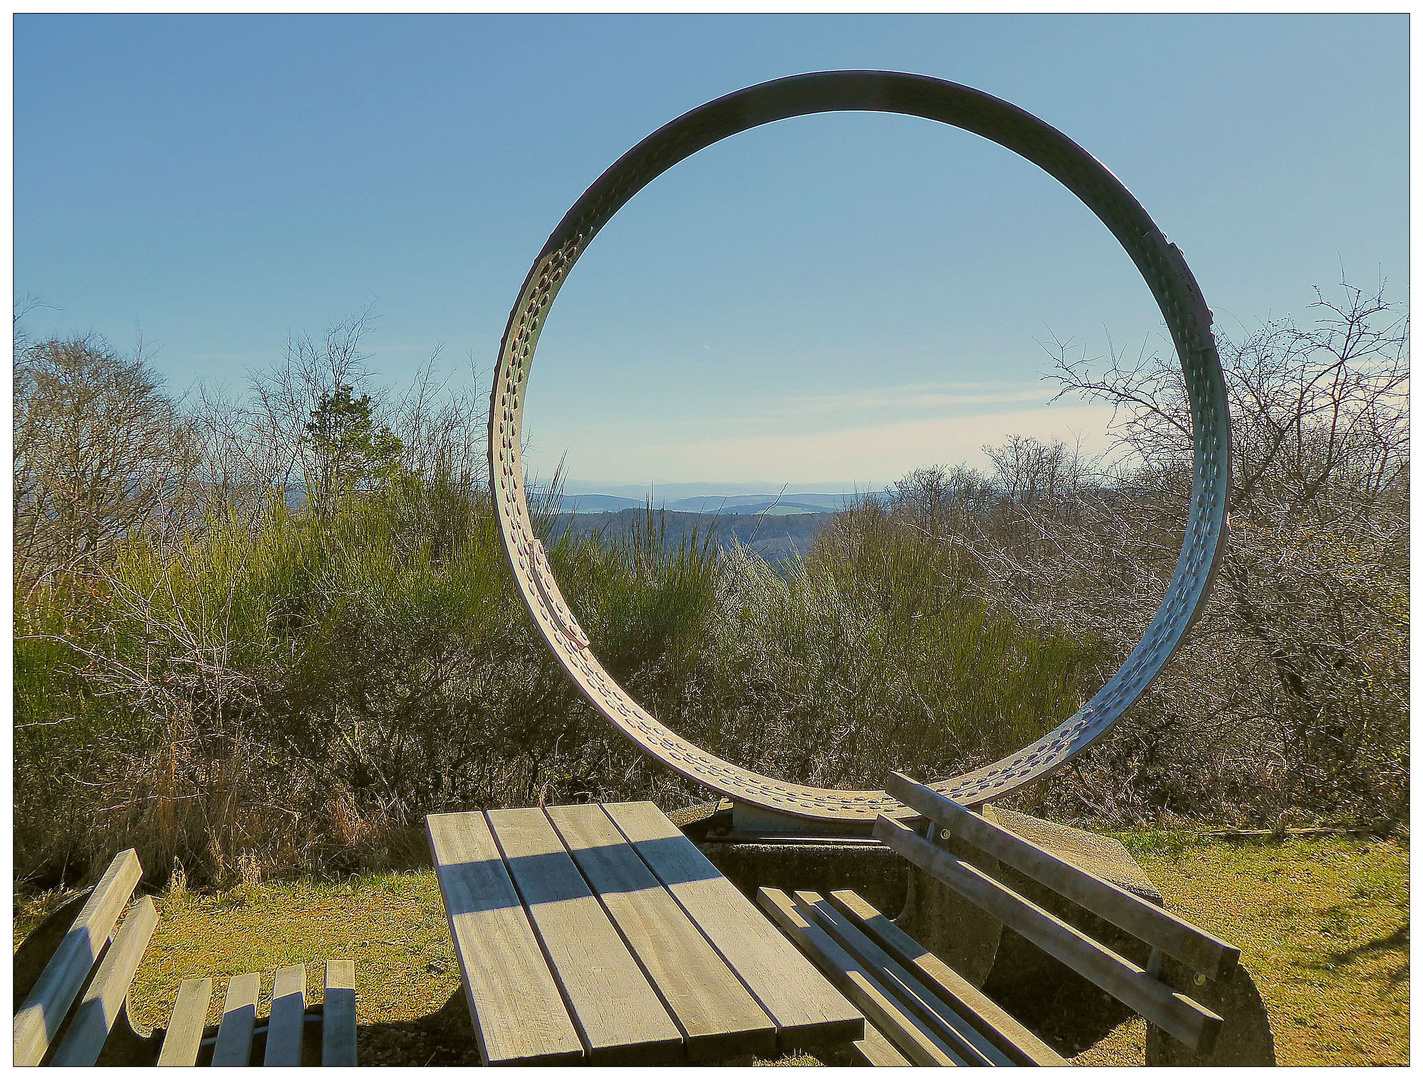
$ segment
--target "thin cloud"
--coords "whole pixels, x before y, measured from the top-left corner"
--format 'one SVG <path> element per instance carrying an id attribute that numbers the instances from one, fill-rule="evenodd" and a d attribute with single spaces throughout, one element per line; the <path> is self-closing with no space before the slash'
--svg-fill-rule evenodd
<path id="1" fill-rule="evenodd" d="M 874 388 L 845 393 L 812 395 L 783 399 L 772 411 L 779 414 L 820 414 L 836 412 L 891 409 L 903 411 L 926 411 L 1032 403 L 1044 404 L 1050 395 L 1038 383 L 974 382 L 953 383 L 923 383 Z"/>
<path id="2" fill-rule="evenodd" d="M 921 417 L 819 432 L 729 435 L 698 439 L 684 431 L 681 440 L 661 426 L 655 436 L 626 427 L 602 429 L 598 437 L 569 448 L 567 467 L 579 475 L 595 475 L 612 480 L 644 483 L 649 474 L 681 482 L 720 482 L 736 477 L 769 481 L 788 476 L 845 476 L 870 487 L 882 486 L 923 465 L 963 463 L 986 466 L 982 446 L 999 444 L 1012 433 L 1081 443 L 1083 451 L 1092 454 L 1108 449 L 1111 408 L 1093 405 L 1068 405 L 1059 407 L 1012 410 L 981 415 L 950 417 Z M 542 460 L 529 463 L 542 468 Z"/>

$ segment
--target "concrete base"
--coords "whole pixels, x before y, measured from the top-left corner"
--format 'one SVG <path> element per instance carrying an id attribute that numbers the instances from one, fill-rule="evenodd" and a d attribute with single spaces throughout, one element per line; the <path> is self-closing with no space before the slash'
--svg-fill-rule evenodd
<path id="1" fill-rule="evenodd" d="M 1223 1017 L 1225 1021 L 1211 1055 L 1196 1055 L 1167 1033 L 1148 1025 L 1146 1042 L 1146 1065 L 1153 1066 L 1275 1066 L 1276 1062 L 1273 1036 L 1267 1011 L 1252 977 L 1243 965 L 1238 965 L 1231 977 L 1225 980 L 1197 985 L 1193 973 L 1168 957 L 1162 968 L 1162 977 L 1180 992 L 1194 998 Z"/>
<path id="2" fill-rule="evenodd" d="M 804 837 L 747 838 L 732 832 L 731 805 L 708 804 L 689 813 L 695 819 L 682 825 L 714 865 L 750 898 L 760 887 L 823 892 L 851 888 L 1068 1057 L 1089 1047 L 1132 1014 L 1118 1001 L 881 844 L 857 838 Z M 1274 1046 L 1268 1016 L 1252 978 L 1242 967 L 1230 981 L 1195 986 L 1193 975 L 1167 957 L 1161 975 L 1181 992 L 1196 998 L 1227 1019 L 1211 1057 L 1202 1061 L 1165 1033 L 1148 1027 L 1146 1062 L 1150 1065 L 1274 1065 Z M 1122 845 L 1115 840 L 1023 815 L 986 808 L 985 816 L 1067 860 L 1164 907 L 1160 893 Z M 955 839 L 938 842 L 1027 898 L 1142 967 L 1147 963 L 1147 946 L 1066 899 Z"/>
<path id="3" fill-rule="evenodd" d="M 928 873 L 904 860 L 910 873 L 905 907 L 894 921 L 915 940 L 947 963 L 973 986 L 981 988 L 994 968 L 1004 930 L 1002 924 Z M 1002 871 L 998 861 L 956 840 L 943 842 L 958 857 L 995 877 Z"/>
<path id="4" fill-rule="evenodd" d="M 878 843 L 850 841 L 830 842 L 708 842 L 697 845 L 710 861 L 745 894 L 754 900 L 758 887 L 776 888 L 789 892 L 808 890 L 823 893 L 842 888 L 852 889 L 882 911 L 893 916 L 905 907 L 908 883 L 907 864 L 896 853 Z"/>

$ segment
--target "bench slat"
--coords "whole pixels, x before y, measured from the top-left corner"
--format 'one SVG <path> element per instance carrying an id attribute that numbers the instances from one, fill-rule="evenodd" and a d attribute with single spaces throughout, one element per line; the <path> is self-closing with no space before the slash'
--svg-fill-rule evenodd
<path id="1" fill-rule="evenodd" d="M 357 1066 L 357 1041 L 355 999 L 355 965 L 353 960 L 330 960 L 325 963 L 322 1034 L 322 1066 Z"/>
<path id="2" fill-rule="evenodd" d="M 827 1042 L 851 1041 L 863 1037 L 864 1017 L 816 969 L 653 803 L 604 803 L 605 810 L 650 868 L 776 1022 L 782 1051 Z"/>
<path id="3" fill-rule="evenodd" d="M 92 969 L 141 876 L 142 870 L 136 851 L 130 848 L 115 857 L 14 1018 L 14 1065 L 39 1065 L 71 1006 Z"/>
<path id="4" fill-rule="evenodd" d="M 776 1050 L 776 1029 L 772 1021 L 653 874 L 599 805 L 549 807 L 546 811 L 574 859 L 685 1033 L 688 1056 L 696 1060 L 748 1052 L 769 1055 Z"/>
<path id="5" fill-rule="evenodd" d="M 212 1066 L 244 1067 L 249 1064 L 252 1039 L 255 1024 L 256 1008 L 260 990 L 260 974 L 248 973 L 230 978 L 226 988 L 222 1015 L 213 1051 Z"/>
<path id="6" fill-rule="evenodd" d="M 972 865 L 963 862 L 945 849 L 937 847 L 900 822 L 880 814 L 873 835 L 1004 924 L 1117 998 L 1161 1029 L 1166 1030 L 1198 1054 L 1209 1054 L 1223 1021 L 1217 1014 L 1147 974 L 1144 970 L 1017 894 Z"/>
<path id="7" fill-rule="evenodd" d="M 838 988 L 915 1064 L 926 1066 L 957 1066 L 965 1063 L 932 1030 L 895 1000 L 891 994 L 875 980 L 865 966 L 840 947 L 822 928 L 808 920 L 796 907 L 790 897 L 780 890 L 761 887 L 757 893 L 757 902 Z"/>
<path id="8" fill-rule="evenodd" d="M 1174 914 L 1144 900 L 1125 889 L 1089 873 L 896 771 L 885 786 L 890 795 L 997 859 L 1069 899 L 1214 980 L 1227 977 L 1239 963 L 1239 949 Z"/>
<path id="9" fill-rule="evenodd" d="M 428 815 L 427 824 L 436 868 L 482 1058 L 485 1064 L 515 1062 L 534 1064 L 570 1063 L 583 1059 L 582 1044 L 482 813 Z"/>
<path id="10" fill-rule="evenodd" d="M 881 1031 L 872 1024 L 866 1024 L 864 1037 L 852 1044 L 865 1065 L 883 1067 L 909 1067 L 913 1064 L 904 1055 L 900 1053 Z"/>
<path id="11" fill-rule="evenodd" d="M 919 978 L 929 990 L 955 1008 L 987 1038 L 1019 1065 L 1062 1067 L 1071 1064 L 937 956 L 927 950 L 855 892 L 837 889 L 830 894 L 831 903 L 848 917 L 862 932 Z"/>
<path id="12" fill-rule="evenodd" d="M 157 1066 L 194 1066 L 199 1054 L 213 988 L 213 980 L 209 978 L 183 980 L 180 985 L 172 1014 L 157 1062 Z"/>
<path id="13" fill-rule="evenodd" d="M 681 1057 L 683 1038 L 541 808 L 489 811 L 488 820 L 528 914 L 540 938 L 588 1047 L 590 1065 L 668 1062 Z"/>
<path id="14" fill-rule="evenodd" d="M 144 896 L 132 906 L 105 954 L 93 979 L 77 1007 L 69 1028 L 52 1059 L 51 1065 L 88 1067 L 95 1064 L 119 1013 L 158 921 L 157 909 L 151 897 Z"/>
<path id="15" fill-rule="evenodd" d="M 816 892 L 798 891 L 793 894 L 798 910 L 825 930 L 840 945 L 869 969 L 879 983 L 887 989 L 905 1006 L 928 1025 L 970 1065 L 985 1066 L 1005 1066 L 1013 1064 L 1010 1058 L 990 1042 L 963 1017 L 938 998 L 907 970 L 865 935 L 825 899 Z"/>
<path id="16" fill-rule="evenodd" d="M 300 1066 L 306 1003 L 305 985 L 306 969 L 304 963 L 282 967 L 276 971 L 265 1047 L 264 1066 L 296 1067 Z"/>

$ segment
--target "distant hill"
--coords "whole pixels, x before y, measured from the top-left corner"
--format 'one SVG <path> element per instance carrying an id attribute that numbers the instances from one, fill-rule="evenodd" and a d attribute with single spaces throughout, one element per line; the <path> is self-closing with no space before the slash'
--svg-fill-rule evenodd
<path id="1" fill-rule="evenodd" d="M 568 513 L 589 514 L 615 513 L 625 509 L 636 509 L 646 505 L 640 501 L 618 496 L 599 494 L 581 494 L 561 496 L 560 510 Z"/>
<path id="2" fill-rule="evenodd" d="M 665 545 L 674 548 L 695 533 L 699 541 L 709 535 L 721 549 L 728 549 L 738 541 L 774 565 L 796 556 L 806 556 L 816 536 L 825 523 L 835 516 L 833 512 L 804 509 L 781 513 L 784 503 L 768 513 L 690 513 L 669 509 L 657 512 L 657 523 L 665 522 Z M 553 532 L 555 537 L 569 530 L 577 537 L 600 533 L 609 539 L 625 534 L 645 521 L 645 505 L 632 508 L 559 514 Z M 574 495 L 569 501 L 589 498 Z"/>
<path id="3" fill-rule="evenodd" d="M 669 500 L 654 496 L 653 508 L 694 514 L 719 514 L 723 516 L 758 515 L 770 508 L 769 513 L 778 516 L 837 512 L 858 498 L 881 496 L 806 492 L 781 495 L 767 494 L 734 494 L 700 495 Z M 643 509 L 647 501 L 622 496 L 603 494 L 562 495 L 560 506 L 563 511 L 581 515 L 619 512 L 626 509 Z"/>

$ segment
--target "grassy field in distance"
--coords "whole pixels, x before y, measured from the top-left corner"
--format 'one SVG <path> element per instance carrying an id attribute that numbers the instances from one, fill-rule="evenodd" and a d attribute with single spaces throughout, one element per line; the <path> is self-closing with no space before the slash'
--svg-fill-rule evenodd
<path id="1" fill-rule="evenodd" d="M 1337 839 L 1244 844 L 1207 841 L 1186 833 L 1117 833 L 1165 895 L 1169 907 L 1239 946 L 1268 1006 L 1280 1065 L 1397 1065 L 1409 1062 L 1409 891 L 1407 842 Z M 361 1064 L 473 1064 L 472 1036 L 411 1022 L 437 1011 L 459 987 L 459 973 L 432 871 L 361 876 L 340 883 L 309 881 L 251 884 L 209 896 L 171 890 L 160 898 L 161 921 L 134 984 L 130 1005 L 139 1023 L 156 1024 L 166 1019 L 182 977 L 265 972 L 264 993 L 270 995 L 271 971 L 286 964 L 347 957 L 356 959 Z M 1073 1059 L 1082 1065 L 1141 1065 L 1144 1061 L 1145 1024 L 1136 1017 Z M 23 902 L 14 919 L 14 943 L 63 898 L 53 893 Z M 314 965 L 308 972 L 308 992 L 319 998 L 321 970 Z M 214 994 L 209 1022 L 216 1022 L 221 992 Z"/>

